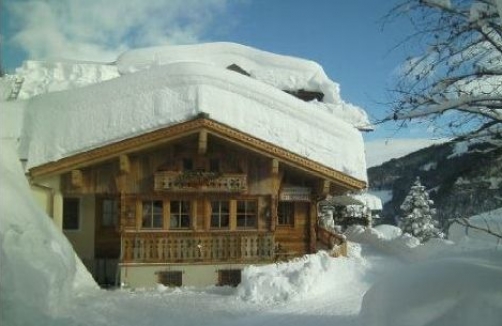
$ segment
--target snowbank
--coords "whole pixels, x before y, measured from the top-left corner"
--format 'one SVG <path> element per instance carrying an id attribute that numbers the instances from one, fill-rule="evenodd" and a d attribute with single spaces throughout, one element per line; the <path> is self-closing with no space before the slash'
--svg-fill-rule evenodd
<path id="1" fill-rule="evenodd" d="M 62 311 L 74 293 L 94 289 L 96 286 L 90 275 L 77 258 L 71 245 L 61 232 L 57 230 L 50 219 L 34 201 L 27 182 L 16 151 L 16 140 L 11 138 L 14 128 L 7 128 L 6 124 L 16 119 L 4 119 L 1 124 L 2 129 L 1 133 L 0 172 L 2 179 L 0 186 L 0 283 L 0 325 L 31 325 L 44 324 L 48 319 L 52 325 L 53 317 Z M 4 103 L 2 103 L 2 113 L 6 113 Z"/>
<path id="2" fill-rule="evenodd" d="M 332 293 L 341 293 L 349 287 L 360 286 L 363 282 L 363 276 L 368 266 L 364 265 L 364 260 L 358 255 L 356 250 L 352 250 L 350 258 L 332 258 L 326 252 L 322 251 L 312 255 L 307 255 L 290 262 L 260 266 L 250 266 L 245 268 L 242 273 L 242 281 L 238 288 L 237 295 L 244 300 L 256 303 L 279 303 L 304 300 Z"/>
<path id="3" fill-rule="evenodd" d="M 226 68 L 235 64 L 248 73 L 253 78 L 280 90 L 297 91 L 297 90 L 318 91 L 324 94 L 323 102 L 316 102 L 318 107 L 332 113 L 359 128 L 367 128 L 371 125 L 364 110 L 343 101 L 340 96 L 339 85 L 328 78 L 320 65 L 312 61 L 268 52 L 235 43 L 219 42 L 212 43 L 189 45 L 163 46 L 131 50 L 121 55 L 117 61 L 118 70 L 123 74 L 127 74 L 154 68 L 158 66 L 184 62 L 193 62 L 207 64 L 215 67 Z"/>
<path id="4" fill-rule="evenodd" d="M 379 225 L 374 228 L 369 228 L 358 225 L 353 225 L 347 229 L 344 233 L 349 241 L 366 244 L 370 245 L 383 253 L 396 257 L 406 262 L 412 262 L 421 261 L 444 255 L 448 253 L 459 253 L 464 251 L 461 248 L 454 246 L 451 241 L 437 238 L 433 238 L 422 244 L 420 240 L 406 233 L 403 235 L 401 229 L 392 225 Z"/>
<path id="5" fill-rule="evenodd" d="M 317 111 L 309 104 L 261 82 L 235 72 L 199 63 L 178 63 L 139 72 L 83 88 L 42 95 L 31 99 L 27 106 L 21 155 L 28 159 L 27 167 L 29 168 L 110 143 L 192 119 L 200 112 L 208 113 L 210 118 L 239 130 L 350 175 L 360 180 L 366 180 L 366 171 L 363 140 L 359 130 L 326 111 Z M 54 127 L 54 117 L 66 123 Z"/>
<path id="6" fill-rule="evenodd" d="M 421 326 L 425 325 L 446 326 L 467 326 L 474 325 L 493 326 L 500 325 L 502 318 L 502 254 L 493 252 L 473 257 L 458 257 L 429 260 L 407 266 L 392 273 L 382 280 L 372 286 L 364 296 L 361 311 L 361 324 L 379 326 Z"/>

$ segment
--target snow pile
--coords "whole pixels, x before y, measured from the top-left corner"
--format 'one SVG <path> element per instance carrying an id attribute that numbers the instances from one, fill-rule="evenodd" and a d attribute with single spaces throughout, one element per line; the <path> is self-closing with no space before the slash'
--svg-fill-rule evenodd
<path id="1" fill-rule="evenodd" d="M 421 261 L 444 255 L 448 253 L 459 252 L 464 251 L 454 246 L 452 242 L 438 238 L 433 238 L 426 242 L 421 244 L 420 240 L 407 233 L 402 233 L 401 229 L 395 226 L 382 224 L 373 228 L 364 227 L 360 225 L 355 225 L 348 228 L 344 233 L 349 241 L 365 244 L 367 244 L 385 254 L 393 256 L 407 262 L 412 262 Z"/>
<path id="2" fill-rule="evenodd" d="M 279 303 L 291 301 L 298 301 L 323 295 L 323 294 L 343 292 L 346 287 L 357 286 L 363 281 L 362 276 L 368 267 L 354 249 L 350 258 L 333 258 L 323 251 L 313 255 L 307 255 L 290 262 L 261 266 L 250 266 L 245 268 L 242 273 L 242 281 L 238 288 L 238 296 L 244 300 L 257 303 Z"/>
<path id="3" fill-rule="evenodd" d="M 0 185 L 0 305 L 0 325 L 31 325 L 42 324 L 62 311 L 75 291 L 80 292 L 96 288 L 91 276 L 76 256 L 71 245 L 61 232 L 56 229 L 53 223 L 33 198 L 18 157 L 16 148 L 22 119 L 22 102 L 10 103 L 2 102 L 2 116 L 0 133 L 2 150 L 0 154 L 0 174 L 2 178 Z"/>
<path id="4" fill-rule="evenodd" d="M 359 131 L 334 115 L 323 111 L 313 113 L 311 105 L 263 83 L 235 72 L 198 63 L 177 63 L 139 72 L 83 88 L 39 96 L 31 99 L 27 106 L 21 155 L 28 159 L 27 167 L 29 168 L 120 140 L 192 119 L 202 112 L 209 114 L 210 118 L 239 130 L 350 175 L 360 180 L 366 180 L 366 170 L 362 137 Z M 66 122 L 54 128 L 54 117 Z"/>
<path id="5" fill-rule="evenodd" d="M 24 80 L 18 96 L 19 99 L 27 99 L 37 95 L 51 92 L 77 88 L 115 78 L 119 76 L 116 66 L 111 64 L 79 62 L 53 62 L 31 61 L 25 61 L 22 66 L 16 69 L 16 77 Z"/>
<path id="6" fill-rule="evenodd" d="M 502 254 L 492 252 L 474 257 L 448 257 L 436 260 L 429 260 L 407 266 L 392 273 L 371 287 L 364 296 L 361 312 L 361 325 L 388 326 L 424 326 L 445 326 L 474 325 L 493 326 L 500 325 L 502 318 Z"/>
<path id="7" fill-rule="evenodd" d="M 236 65 L 245 71 L 253 78 L 280 90 L 297 91 L 297 90 L 318 91 L 324 94 L 323 102 L 316 102 L 317 106 L 334 114 L 357 127 L 365 129 L 370 127 L 370 123 L 364 110 L 343 101 L 340 96 L 339 85 L 328 78 L 320 65 L 312 61 L 271 53 L 234 43 L 219 42 L 193 45 L 163 46 L 131 50 L 121 55 L 117 61 L 118 70 L 123 74 L 128 74 L 143 70 L 154 69 L 158 66 L 184 62 L 196 62 L 222 68 L 226 68 L 232 65 Z"/>
<path id="8" fill-rule="evenodd" d="M 371 228 L 358 225 L 352 225 L 344 233 L 349 241 L 371 245 L 371 246 L 380 250 L 381 251 L 407 260 L 410 256 L 413 248 L 415 248 L 420 245 L 420 241 L 408 234 L 402 234 L 401 230 L 397 227 L 390 225 L 385 226 L 381 225 L 375 228 Z"/>

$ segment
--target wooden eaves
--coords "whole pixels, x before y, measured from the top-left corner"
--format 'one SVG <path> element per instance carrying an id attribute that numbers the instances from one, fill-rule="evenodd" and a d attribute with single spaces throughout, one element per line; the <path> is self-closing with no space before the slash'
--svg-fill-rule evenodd
<path id="1" fill-rule="evenodd" d="M 201 114 L 194 119 L 137 136 L 83 152 L 29 169 L 29 177 L 34 178 L 59 174 L 82 168 L 119 157 L 123 155 L 154 147 L 195 133 L 204 132 L 240 146 L 259 154 L 275 159 L 282 163 L 307 172 L 336 184 L 352 190 L 362 189 L 366 187 L 366 183 L 336 170 L 304 157 L 226 125 L 211 119 L 205 114 Z"/>

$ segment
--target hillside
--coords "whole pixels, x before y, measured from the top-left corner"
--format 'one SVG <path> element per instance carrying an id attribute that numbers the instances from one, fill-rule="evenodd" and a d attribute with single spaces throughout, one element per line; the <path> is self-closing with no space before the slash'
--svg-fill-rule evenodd
<path id="1" fill-rule="evenodd" d="M 371 189 L 375 191 L 380 190 L 392 191 L 392 199 L 384 204 L 382 215 L 385 222 L 392 223 L 400 211 L 399 208 L 416 177 L 420 177 L 422 182 L 430 192 L 430 198 L 434 201 L 439 221 L 443 224 L 446 219 L 458 217 L 469 217 L 502 206 L 502 148 L 483 143 L 449 142 L 443 144 L 435 145 L 419 150 L 401 158 L 391 160 L 380 165 L 368 169 L 368 176 Z"/>

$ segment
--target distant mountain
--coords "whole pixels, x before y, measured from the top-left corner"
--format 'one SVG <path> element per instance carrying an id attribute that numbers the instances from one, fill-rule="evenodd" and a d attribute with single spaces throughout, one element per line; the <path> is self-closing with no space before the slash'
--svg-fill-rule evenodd
<path id="1" fill-rule="evenodd" d="M 445 143 L 449 139 L 442 138 L 438 139 L 418 138 L 397 138 L 393 139 L 380 139 L 368 141 L 365 142 L 366 159 L 367 167 L 370 168 L 380 165 L 394 158 L 401 158 L 411 153 L 430 146 L 432 145 Z"/>
<path id="2" fill-rule="evenodd" d="M 419 176 L 422 183 L 429 191 L 430 198 L 434 201 L 434 206 L 437 210 L 437 217 L 442 225 L 446 219 L 460 217 L 468 217 L 497 208 L 502 206 L 502 148 L 486 143 L 479 143 L 457 142 L 453 141 L 428 147 L 397 159 L 393 159 L 380 165 L 368 169 L 369 186 L 371 191 L 386 191 L 391 192 L 390 200 L 384 203 L 382 215 L 384 223 L 394 223 L 395 217 L 400 215 L 400 207 L 414 180 Z"/>

